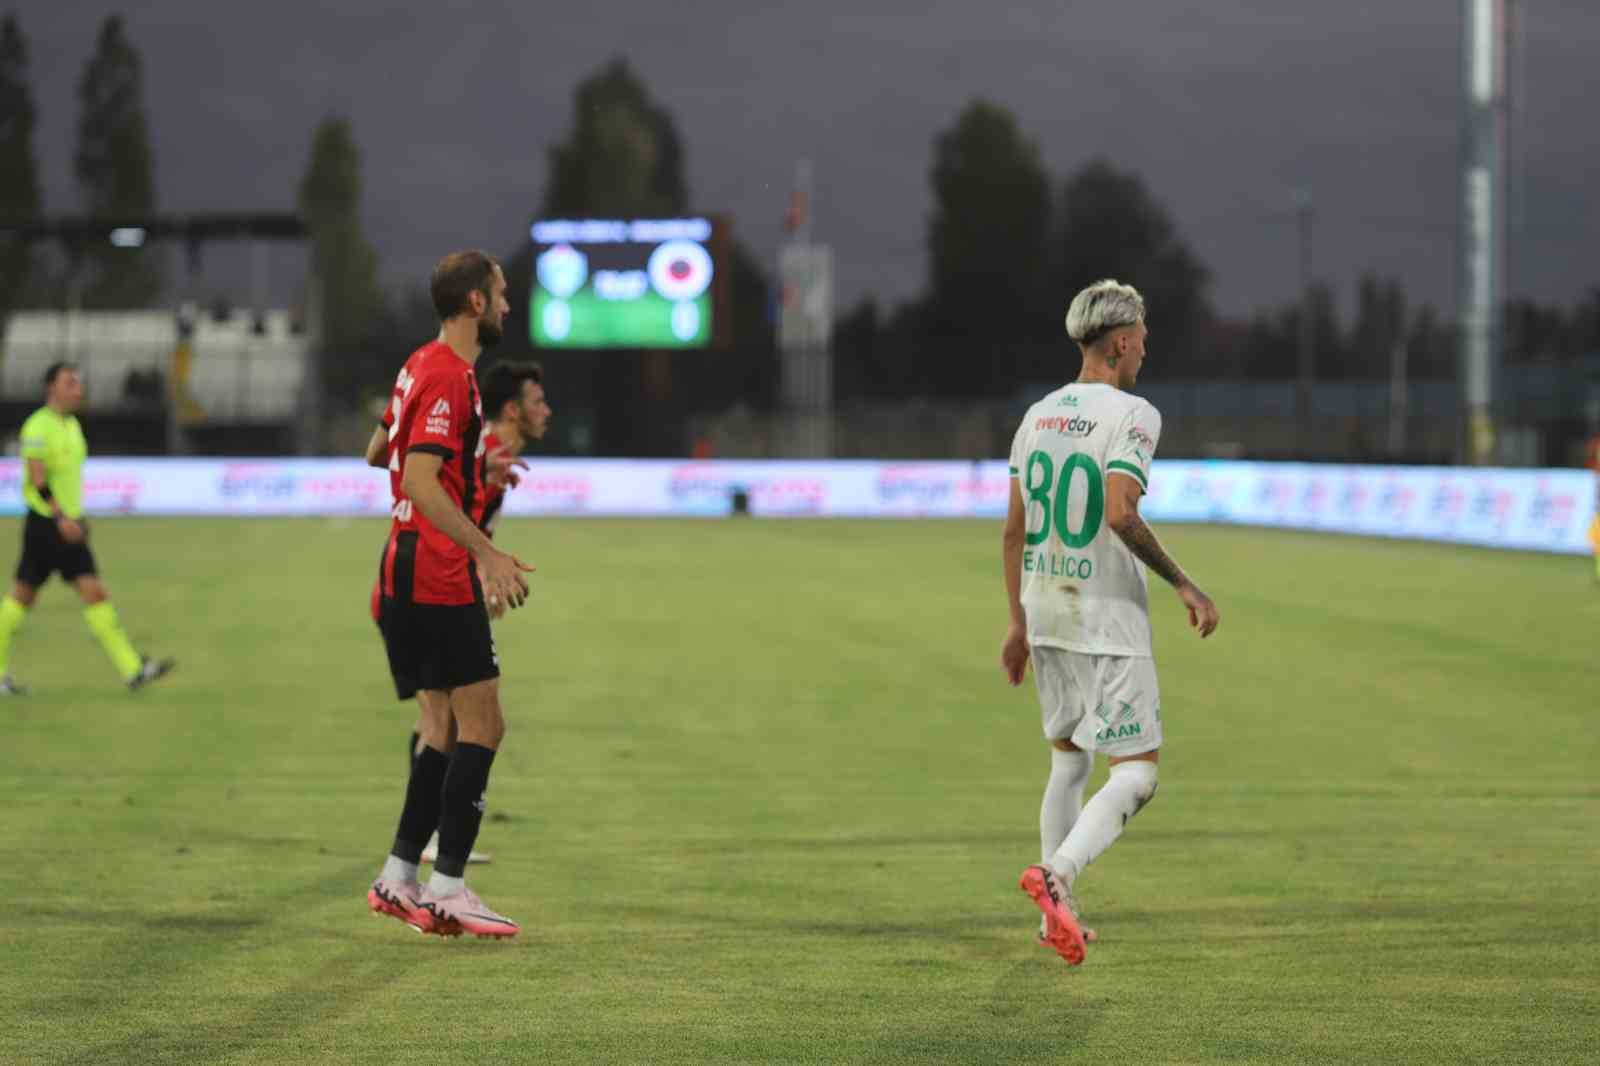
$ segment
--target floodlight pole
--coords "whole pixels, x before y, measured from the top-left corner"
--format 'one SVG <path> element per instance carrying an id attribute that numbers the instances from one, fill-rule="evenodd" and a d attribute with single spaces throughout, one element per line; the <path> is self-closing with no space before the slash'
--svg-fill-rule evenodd
<path id="1" fill-rule="evenodd" d="M 1463 49 L 1464 101 L 1460 243 L 1459 350 L 1467 431 L 1467 458 L 1473 465 L 1489 465 L 1495 457 L 1494 396 L 1503 339 L 1502 317 L 1506 291 L 1505 212 L 1507 118 L 1508 114 L 1507 65 L 1512 0 L 1463 0 Z"/>
<path id="2" fill-rule="evenodd" d="M 1299 318 L 1296 397 L 1298 420 L 1303 443 L 1307 443 L 1312 413 L 1312 395 L 1314 386 L 1315 332 L 1314 318 L 1315 306 L 1312 278 L 1312 230 L 1313 210 L 1311 193 L 1307 187 L 1296 190 L 1294 199 L 1297 223 L 1299 274 L 1302 307 Z"/>

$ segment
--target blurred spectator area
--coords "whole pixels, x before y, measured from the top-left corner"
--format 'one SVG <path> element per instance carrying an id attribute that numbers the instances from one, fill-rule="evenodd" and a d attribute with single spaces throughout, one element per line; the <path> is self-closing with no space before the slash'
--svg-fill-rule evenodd
<path id="1" fill-rule="evenodd" d="M 197 313 L 185 347 L 179 315 L 170 311 L 17 311 L 7 317 L 0 352 L 0 395 L 8 402 L 42 400 L 42 378 L 47 367 L 60 360 L 77 364 L 85 376 L 87 413 L 163 410 L 172 380 L 180 419 L 187 424 L 280 422 L 295 416 L 308 364 L 309 341 L 287 310 L 233 310 Z"/>
<path id="2" fill-rule="evenodd" d="M 1298 415 L 1294 382 L 1219 380 L 1206 382 L 1143 382 L 1134 390 L 1161 410 L 1164 424 L 1158 453 L 1165 458 L 1211 458 L 1448 465 L 1459 461 L 1464 438 L 1463 401 L 1457 382 L 1415 380 L 1398 393 L 1389 382 L 1320 382 L 1314 387 L 1309 417 Z M 830 415 L 784 415 L 740 406 L 722 413 L 691 416 L 690 433 L 711 454 L 727 457 L 779 457 L 791 454 L 790 441 L 820 433 L 828 442 L 828 452 L 839 458 L 995 458 L 1007 456 L 1013 435 L 1028 405 L 1057 386 L 1043 383 L 1006 401 L 980 400 L 969 403 L 923 400 L 894 403 L 843 403 Z M 1580 466 L 1581 442 L 1587 437 L 1586 390 L 1581 376 L 1559 368 L 1528 367 L 1503 377 L 1495 447 L 1496 463 L 1509 466 Z"/>

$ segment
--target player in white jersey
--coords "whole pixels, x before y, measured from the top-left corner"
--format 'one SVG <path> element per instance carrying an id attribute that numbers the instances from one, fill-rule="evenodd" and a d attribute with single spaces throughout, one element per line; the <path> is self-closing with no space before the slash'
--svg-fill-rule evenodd
<path id="1" fill-rule="evenodd" d="M 1011 685 L 1020 685 L 1031 653 L 1052 765 L 1040 812 L 1041 864 L 1026 868 L 1019 883 L 1043 912 L 1040 939 L 1075 966 L 1096 934 L 1081 927 L 1073 887 L 1082 870 L 1109 847 L 1156 791 L 1161 730 L 1160 699 L 1153 660 L 1144 563 L 1175 588 L 1201 638 L 1214 631 L 1220 618 L 1214 604 L 1167 554 L 1138 512 L 1162 425 L 1155 407 L 1125 391 L 1134 384 L 1145 356 L 1144 302 L 1136 289 L 1108 279 L 1087 287 L 1073 299 L 1066 317 L 1067 332 L 1082 350 L 1083 364 L 1078 379 L 1046 396 L 1029 409 L 1015 436 L 1010 456 L 1011 490 L 1003 540 L 1004 574 L 1011 620 L 1002 645 L 1001 664 Z M 1096 750 L 1109 756 L 1110 778 L 1085 806 L 1082 797 Z"/>

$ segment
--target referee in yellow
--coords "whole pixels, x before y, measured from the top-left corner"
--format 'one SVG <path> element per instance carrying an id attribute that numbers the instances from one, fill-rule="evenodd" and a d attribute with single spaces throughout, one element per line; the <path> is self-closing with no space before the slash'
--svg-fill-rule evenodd
<path id="1" fill-rule="evenodd" d="M 83 400 L 83 382 L 77 367 L 67 363 L 51 364 L 45 374 L 46 404 L 27 419 L 20 432 L 21 454 L 26 466 L 22 492 L 28 508 L 24 524 L 22 553 L 12 594 L 0 600 L 0 695 L 22 695 L 26 690 L 11 678 L 9 664 L 11 642 L 43 585 L 54 572 L 74 584 L 84 605 L 84 619 L 130 690 L 136 690 L 172 670 L 173 659 L 153 660 L 136 652 L 121 625 L 100 578 L 88 542 L 88 526 L 82 510 L 82 468 L 88 450 L 76 413 Z"/>

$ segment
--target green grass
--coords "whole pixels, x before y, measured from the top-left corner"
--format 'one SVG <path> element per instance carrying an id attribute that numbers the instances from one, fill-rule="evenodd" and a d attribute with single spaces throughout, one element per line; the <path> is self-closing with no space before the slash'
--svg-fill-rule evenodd
<path id="1" fill-rule="evenodd" d="M 1167 738 L 1159 797 L 1079 883 L 1083 905 L 1104 939 L 1076 971 L 1035 945 L 1036 913 L 1014 880 L 1037 855 L 1036 811 L 1048 764 L 1032 690 L 1005 688 L 995 660 L 1004 615 L 996 525 L 969 523 L 507 521 L 501 538 L 538 566 L 534 604 L 498 628 L 510 731 L 492 781 L 482 846 L 497 856 L 473 883 L 526 930 L 514 943 L 426 940 L 365 910 L 364 893 L 393 833 L 410 708 L 394 702 L 365 600 L 383 533 L 375 522 L 124 520 L 96 525 L 97 553 L 127 628 L 144 648 L 181 657 L 175 677 L 135 697 L 121 692 L 64 586 L 50 586 L 14 646 L 13 669 L 36 694 L 1 703 L 0 808 L 11 854 L 0 871 L 0 1063 L 585 1063 L 1579 1063 L 1600 1047 L 1600 782 L 1600 597 L 1587 560 L 1239 529 L 1169 527 L 1167 542 L 1219 601 L 1224 626 L 1212 641 L 1193 639 L 1170 592 L 1152 590 Z"/>

